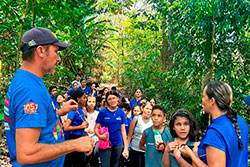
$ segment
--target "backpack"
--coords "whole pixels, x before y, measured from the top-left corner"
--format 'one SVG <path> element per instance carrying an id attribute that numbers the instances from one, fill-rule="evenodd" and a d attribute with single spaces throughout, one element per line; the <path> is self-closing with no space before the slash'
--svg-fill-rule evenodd
<path id="1" fill-rule="evenodd" d="M 101 139 L 99 139 L 98 145 L 99 149 L 106 149 L 111 148 L 111 142 L 108 140 L 105 141 Z M 101 127 L 98 131 L 99 134 L 101 135 L 107 132 L 108 132 L 108 128 L 106 127 Z M 110 134 L 106 134 L 106 137 L 110 136 L 108 135 Z"/>

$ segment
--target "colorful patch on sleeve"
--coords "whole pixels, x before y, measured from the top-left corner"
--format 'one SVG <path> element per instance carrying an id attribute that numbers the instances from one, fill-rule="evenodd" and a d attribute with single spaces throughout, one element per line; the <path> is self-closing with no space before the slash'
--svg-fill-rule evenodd
<path id="1" fill-rule="evenodd" d="M 10 127 L 8 123 L 6 122 L 4 122 L 5 130 L 10 130 Z"/>
<path id="2" fill-rule="evenodd" d="M 54 125 L 53 135 L 56 140 L 57 140 L 63 136 L 64 136 L 64 135 L 61 122 L 59 120 L 58 118 L 58 120 L 55 126 Z"/>
<path id="3" fill-rule="evenodd" d="M 29 102 L 25 105 L 24 106 L 24 113 L 29 114 L 35 114 L 36 113 L 38 108 L 38 104 L 36 104 L 33 102 Z"/>
<path id="4" fill-rule="evenodd" d="M 4 105 L 4 114 L 8 116 L 9 116 L 9 101 L 6 95 Z"/>

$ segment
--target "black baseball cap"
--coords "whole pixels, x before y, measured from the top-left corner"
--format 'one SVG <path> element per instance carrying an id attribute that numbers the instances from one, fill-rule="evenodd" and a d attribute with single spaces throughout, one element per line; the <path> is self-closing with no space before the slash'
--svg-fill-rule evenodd
<path id="1" fill-rule="evenodd" d="M 51 44 L 55 45 L 59 47 L 59 50 L 63 50 L 72 45 L 69 43 L 63 43 L 58 40 L 53 32 L 45 28 L 39 27 L 35 27 L 30 30 L 27 31 L 23 36 L 21 40 L 22 46 L 21 44 L 21 49 L 23 52 L 27 51 L 32 48 L 36 47 L 40 45 L 44 45 Z"/>

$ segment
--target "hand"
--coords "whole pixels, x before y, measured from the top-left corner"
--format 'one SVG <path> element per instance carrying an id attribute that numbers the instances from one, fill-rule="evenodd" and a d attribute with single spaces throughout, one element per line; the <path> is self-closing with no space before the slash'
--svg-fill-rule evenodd
<path id="1" fill-rule="evenodd" d="M 167 144 L 166 151 L 170 152 L 171 151 L 175 150 L 178 145 L 178 143 L 176 142 L 171 142 Z"/>
<path id="2" fill-rule="evenodd" d="M 181 153 L 178 147 L 177 146 L 174 150 L 173 154 L 176 159 L 178 159 L 181 155 Z"/>
<path id="3" fill-rule="evenodd" d="M 99 134 L 99 139 L 104 140 L 105 141 L 109 139 L 109 132 L 105 132 L 104 134 L 100 135 Z"/>
<path id="4" fill-rule="evenodd" d="M 63 104 L 61 108 L 60 107 L 61 112 L 60 116 L 66 115 L 69 111 L 76 111 L 78 108 L 78 103 L 74 100 L 72 99 L 68 101 Z"/>
<path id="5" fill-rule="evenodd" d="M 91 134 L 95 132 L 94 131 L 92 128 L 88 128 L 86 131 L 86 132 Z"/>
<path id="6" fill-rule="evenodd" d="M 193 151 L 196 156 L 198 157 L 198 147 L 200 143 L 201 142 L 195 142 L 194 145 Z"/>
<path id="7" fill-rule="evenodd" d="M 79 152 L 85 152 L 85 153 L 87 156 L 91 154 L 95 145 L 94 139 L 91 138 L 87 136 L 83 137 L 81 137 L 77 139 L 75 139 L 76 145 L 77 143 L 77 147 L 76 151 Z"/>
<path id="8" fill-rule="evenodd" d="M 157 151 L 164 151 L 165 147 L 166 146 L 162 143 L 156 143 L 155 146 Z"/>
<path id="9" fill-rule="evenodd" d="M 81 125 L 82 128 L 84 129 L 88 127 L 88 122 L 87 121 L 83 121 Z"/>
<path id="10" fill-rule="evenodd" d="M 129 155 L 129 153 L 128 149 L 124 149 L 124 150 L 122 154 L 125 159 L 128 159 Z"/>
<path id="11" fill-rule="evenodd" d="M 194 154 L 192 150 L 186 145 L 183 146 L 179 149 L 182 154 L 186 157 L 190 157 L 191 159 L 191 156 L 195 155 Z"/>

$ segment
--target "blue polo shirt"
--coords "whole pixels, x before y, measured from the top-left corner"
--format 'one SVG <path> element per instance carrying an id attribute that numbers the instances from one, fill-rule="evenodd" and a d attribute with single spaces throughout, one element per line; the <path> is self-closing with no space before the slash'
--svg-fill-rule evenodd
<path id="1" fill-rule="evenodd" d="M 91 90 L 87 85 L 86 88 L 84 90 L 80 87 L 79 87 L 75 90 L 80 90 L 87 94 L 91 94 Z"/>
<path id="2" fill-rule="evenodd" d="M 44 84 L 43 80 L 30 72 L 18 69 L 8 89 L 4 104 L 4 121 L 6 137 L 10 156 L 10 160 L 11 164 L 15 167 L 24 166 L 40 167 L 49 166 L 57 166 L 62 167 L 64 162 L 64 156 L 58 158 L 47 162 L 28 165 L 22 165 L 18 164 L 16 156 L 16 142 L 15 137 L 17 128 L 41 128 L 40 135 L 37 143 L 55 144 L 64 141 L 64 136 L 61 123 L 56 115 L 56 108 L 52 106 L 52 101 L 48 91 Z"/>
<path id="3" fill-rule="evenodd" d="M 135 98 L 131 100 L 130 103 L 131 108 L 133 109 L 135 105 L 140 105 L 140 101 L 144 99 L 141 98 L 140 100 L 136 101 L 136 98 Z"/>
<path id="4" fill-rule="evenodd" d="M 247 124 L 243 119 L 241 116 L 237 116 L 237 119 L 241 133 L 241 139 L 243 143 L 243 149 L 239 151 L 238 142 L 238 138 L 236 134 L 236 131 L 232 123 L 226 115 L 226 114 L 212 120 L 212 124 L 211 125 L 207 127 L 206 131 L 202 138 L 202 139 L 198 148 L 198 154 L 200 158 L 203 162 L 207 164 L 206 153 L 206 146 L 208 145 L 216 148 L 226 153 L 226 167 L 235 167 L 244 166 L 246 167 L 248 164 L 248 128 Z"/>
<path id="5" fill-rule="evenodd" d="M 122 136 L 121 131 L 121 125 L 126 123 L 126 117 L 124 111 L 120 108 L 118 107 L 116 111 L 110 112 L 107 107 L 104 108 L 103 109 L 102 108 L 97 117 L 96 122 L 97 123 L 101 124 L 102 127 L 107 127 L 109 132 L 109 139 L 113 147 L 114 146 L 115 146 L 123 144 Z"/>
<path id="6" fill-rule="evenodd" d="M 77 111 L 70 111 L 67 116 L 67 119 L 73 120 L 72 121 L 70 126 L 78 126 L 82 124 L 83 123 L 84 115 L 84 114 L 81 107 L 79 107 Z M 68 132 L 67 136 L 68 134 L 81 135 L 81 137 L 84 133 L 84 129 L 78 129 L 80 130 L 70 131 L 67 132 L 66 130 L 67 134 Z"/>

